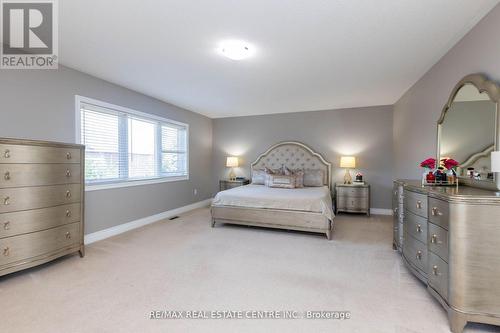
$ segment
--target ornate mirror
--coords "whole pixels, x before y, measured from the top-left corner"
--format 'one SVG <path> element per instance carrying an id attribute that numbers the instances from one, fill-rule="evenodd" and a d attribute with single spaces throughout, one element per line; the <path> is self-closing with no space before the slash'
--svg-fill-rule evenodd
<path id="1" fill-rule="evenodd" d="M 453 90 L 448 102 L 445 106 L 438 122 L 438 133 L 437 156 L 438 160 L 452 158 L 458 162 L 457 175 L 462 183 L 478 187 L 497 189 L 498 177 L 491 172 L 491 152 L 498 149 L 498 103 L 500 99 L 500 88 L 494 82 L 487 80 L 485 76 L 478 74 L 473 74 L 462 79 Z"/>

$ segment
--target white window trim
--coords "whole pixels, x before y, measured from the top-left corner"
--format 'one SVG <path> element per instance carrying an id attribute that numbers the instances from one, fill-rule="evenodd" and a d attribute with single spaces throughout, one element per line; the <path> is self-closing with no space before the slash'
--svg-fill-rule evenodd
<path id="1" fill-rule="evenodd" d="M 104 107 L 145 118 L 186 127 L 186 166 L 187 176 L 156 177 L 151 179 L 127 180 L 122 180 L 99 184 L 85 184 L 85 191 L 90 191 L 111 189 L 118 188 L 137 186 L 180 181 L 189 180 L 189 128 L 189 124 L 176 121 L 152 114 L 146 113 L 125 107 L 98 100 L 78 95 L 75 95 L 75 141 L 77 144 L 81 144 L 81 104 L 86 103 Z"/>

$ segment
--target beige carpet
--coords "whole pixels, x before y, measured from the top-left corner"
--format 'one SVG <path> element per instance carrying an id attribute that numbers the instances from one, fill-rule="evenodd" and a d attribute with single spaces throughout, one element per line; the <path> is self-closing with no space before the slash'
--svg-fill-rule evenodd
<path id="1" fill-rule="evenodd" d="M 223 225 L 213 229 L 209 227 L 209 209 L 201 209 L 189 213 L 176 220 L 161 222 L 88 246 L 86 258 L 72 256 L 32 269 L 0 278 L 0 332 L 233 332 L 449 332 L 445 311 L 427 293 L 425 287 L 406 270 L 397 254 L 391 250 L 392 224 L 390 217 L 340 216 L 336 218 L 336 230 L 333 241 L 329 241 L 322 235 Z M 219 320 L 213 319 L 151 320 L 147 318 L 151 310 L 305 310 L 350 311 L 352 318 L 347 320 L 318 319 L 272 320 Z M 465 332 L 499 332 L 499 327 L 469 324 Z"/>

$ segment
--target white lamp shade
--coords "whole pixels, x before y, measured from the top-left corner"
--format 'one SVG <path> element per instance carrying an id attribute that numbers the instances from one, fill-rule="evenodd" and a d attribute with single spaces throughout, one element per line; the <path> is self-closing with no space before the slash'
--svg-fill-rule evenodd
<path id="1" fill-rule="evenodd" d="M 342 156 L 340 162 L 340 167 L 343 168 L 355 168 L 356 164 L 355 157 L 351 156 Z"/>
<path id="2" fill-rule="evenodd" d="M 238 167 L 238 157 L 227 157 L 226 163 L 226 167 Z"/>
<path id="3" fill-rule="evenodd" d="M 500 172 L 500 151 L 495 151 L 491 153 L 491 171 L 494 172 Z"/>

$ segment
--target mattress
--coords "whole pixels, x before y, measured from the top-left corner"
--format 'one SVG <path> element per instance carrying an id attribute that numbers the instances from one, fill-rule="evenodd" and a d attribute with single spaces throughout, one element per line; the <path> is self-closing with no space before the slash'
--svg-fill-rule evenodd
<path id="1" fill-rule="evenodd" d="M 291 189 L 277 188 L 271 188 L 264 185 L 256 185 L 251 184 L 219 192 L 215 197 L 212 203 L 213 206 L 232 206 L 250 208 L 275 209 L 312 212 L 320 213 L 329 219 L 333 221 L 334 214 L 332 208 L 332 201 L 329 188 L 325 186 L 321 187 L 308 187 Z"/>

